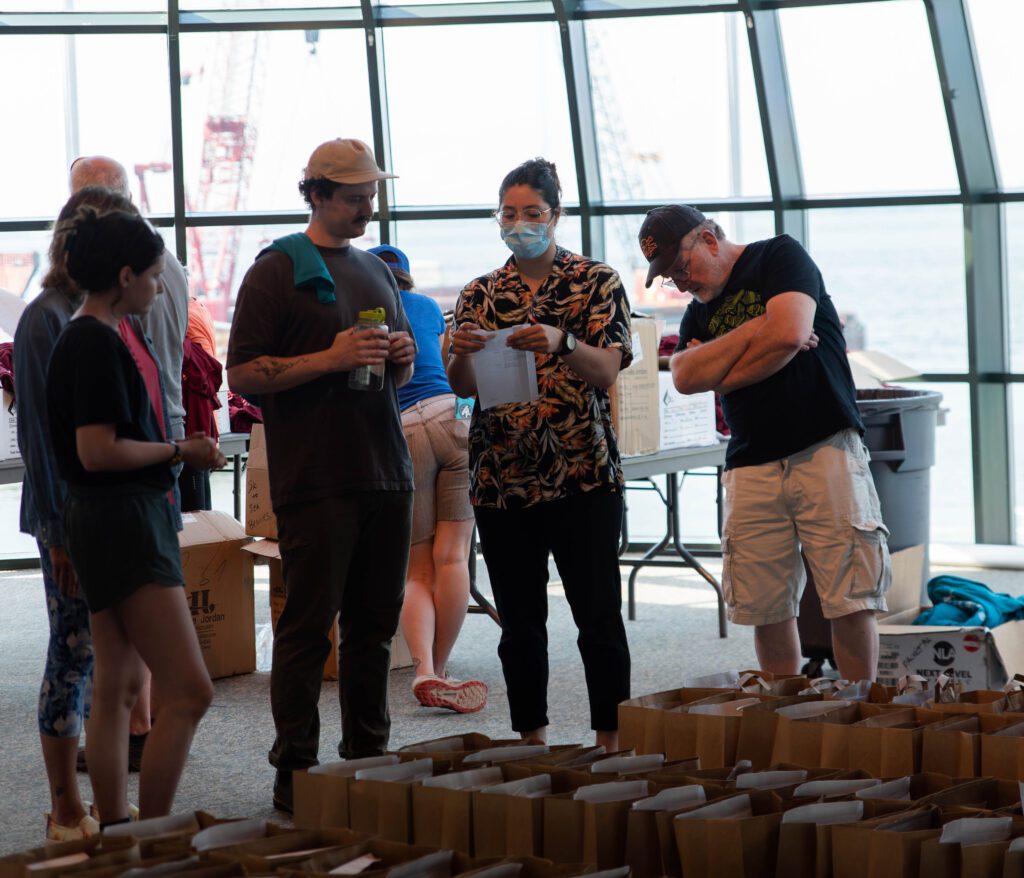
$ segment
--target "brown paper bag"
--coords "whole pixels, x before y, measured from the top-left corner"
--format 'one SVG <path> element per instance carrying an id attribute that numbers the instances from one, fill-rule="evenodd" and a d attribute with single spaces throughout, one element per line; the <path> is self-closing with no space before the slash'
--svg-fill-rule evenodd
<path id="1" fill-rule="evenodd" d="M 794 695 L 782 697 L 757 704 L 744 709 L 740 718 L 740 727 L 735 756 L 736 761 L 747 760 L 751 762 L 753 770 L 762 770 L 772 763 L 773 750 L 778 720 L 776 709 L 794 704 L 822 700 L 821 695 L 805 696 Z"/>
<path id="2" fill-rule="evenodd" d="M 921 842 L 941 834 L 939 810 L 933 806 L 925 806 L 851 824 L 834 825 L 832 836 L 833 878 L 909 878 L 917 878 Z"/>
<path id="3" fill-rule="evenodd" d="M 718 694 L 735 692 L 727 688 L 681 688 L 654 693 L 622 702 L 618 707 L 619 742 L 622 749 L 632 749 L 639 755 L 654 753 L 666 753 L 664 733 L 664 715 L 665 711 Z M 696 754 L 690 753 L 684 756 L 689 757 Z"/>
<path id="4" fill-rule="evenodd" d="M 751 816 L 731 819 L 681 819 L 673 818 L 673 825 L 677 848 L 684 877 L 719 875 L 734 878 L 774 878 L 780 825 L 782 817 L 781 800 L 772 793 L 755 791 L 748 794 L 752 812 Z"/>
<path id="5" fill-rule="evenodd" d="M 986 776 L 1016 780 L 1024 780 L 1024 722 L 1010 725 L 995 731 L 989 731 L 981 736 L 981 773 Z"/>
<path id="6" fill-rule="evenodd" d="M 368 841 L 367 834 L 343 829 L 291 830 L 276 831 L 266 837 L 238 845 L 215 849 L 204 854 L 204 858 L 217 863 L 232 862 L 240 863 L 248 874 L 266 874 L 305 859 L 316 853 L 356 848 Z"/>
<path id="7" fill-rule="evenodd" d="M 935 712 L 917 709 L 887 711 L 863 720 L 850 726 L 847 737 L 848 767 L 861 769 L 876 777 L 897 777 L 921 772 L 921 756 L 924 728 L 930 723 L 942 718 Z"/>
<path id="8" fill-rule="evenodd" d="M 740 732 L 741 712 L 713 715 L 693 712 L 693 708 L 708 708 L 728 711 L 733 704 L 738 705 L 756 698 L 760 701 L 772 701 L 773 697 L 741 693 L 737 695 L 719 694 L 666 712 L 664 718 L 665 754 L 668 759 L 682 759 L 698 756 L 702 769 L 735 765 L 737 746 Z"/>
<path id="9" fill-rule="evenodd" d="M 922 743 L 921 772 L 947 772 L 958 777 L 980 777 L 980 764 L 981 728 L 979 717 L 972 715 L 957 715 L 931 724 L 924 729 Z"/>

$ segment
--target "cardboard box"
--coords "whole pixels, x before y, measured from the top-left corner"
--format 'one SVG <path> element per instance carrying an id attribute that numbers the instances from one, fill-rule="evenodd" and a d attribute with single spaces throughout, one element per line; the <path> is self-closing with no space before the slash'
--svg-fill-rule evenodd
<path id="1" fill-rule="evenodd" d="M 903 675 L 914 674 L 932 680 L 947 672 L 967 690 L 1001 688 L 1012 674 L 1024 666 L 1024 621 L 1011 621 L 992 629 L 984 627 L 920 626 L 911 624 L 921 611 L 917 608 L 886 617 L 879 627 L 880 649 L 879 653 L 878 682 L 894 686 Z"/>
<path id="2" fill-rule="evenodd" d="M 897 381 L 920 377 L 920 371 L 887 354 L 876 351 L 850 350 L 847 355 L 856 388 L 861 389 L 879 388 Z"/>
<path id="3" fill-rule="evenodd" d="M 271 502 L 267 454 L 264 425 L 254 424 L 251 432 L 246 469 L 246 501 L 245 532 L 250 535 L 276 540 L 278 536 L 276 520 Z"/>
<path id="4" fill-rule="evenodd" d="M 215 421 L 219 435 L 224 435 L 231 432 L 229 404 L 228 396 L 229 392 L 226 386 L 218 392 L 217 398 L 221 406 L 214 411 Z M 263 425 L 259 425 L 261 429 Z"/>
<path id="5" fill-rule="evenodd" d="M 268 564 L 270 585 L 269 596 L 272 630 L 276 628 L 276 622 L 283 608 L 287 594 L 283 577 L 279 545 L 276 540 L 265 539 L 251 542 L 244 547 L 245 551 L 263 560 Z M 391 642 L 391 669 L 410 667 L 412 663 L 411 654 L 402 634 L 399 630 Z M 329 681 L 338 680 L 338 626 L 336 620 L 331 630 L 331 650 L 325 662 L 323 679 Z"/>
<path id="6" fill-rule="evenodd" d="M 239 550 L 250 541 L 239 523 L 226 513 L 211 511 L 188 513 L 183 516 L 184 529 L 178 534 L 186 594 L 205 663 L 212 679 L 253 672 L 256 668 L 253 557 Z"/>
<path id="7" fill-rule="evenodd" d="M 660 439 L 658 341 L 657 321 L 653 318 L 633 317 L 631 321 L 633 356 L 632 364 L 619 374 L 617 381 L 609 391 L 613 426 L 616 434 L 620 454 L 624 456 L 650 454 L 658 451 Z"/>
<path id="8" fill-rule="evenodd" d="M 14 401 L 10 393 L 3 391 L 0 395 L 0 443 L 0 460 L 7 460 L 20 458 L 20 451 L 17 436 L 17 411 L 13 409 Z"/>
<path id="9" fill-rule="evenodd" d="M 673 385 L 671 373 L 662 371 L 659 375 L 660 421 L 660 449 L 714 445 L 717 441 L 714 395 L 712 391 L 686 395 L 678 393 Z"/>

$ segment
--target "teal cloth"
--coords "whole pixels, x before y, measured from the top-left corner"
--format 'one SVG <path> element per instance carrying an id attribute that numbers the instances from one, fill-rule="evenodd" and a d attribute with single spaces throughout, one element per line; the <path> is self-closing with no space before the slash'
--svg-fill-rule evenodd
<path id="1" fill-rule="evenodd" d="M 316 245 L 303 233 L 294 233 L 275 240 L 261 252 L 274 251 L 282 252 L 290 258 L 293 264 L 294 272 L 293 281 L 296 288 L 312 287 L 316 291 L 319 303 L 324 305 L 336 303 L 335 284 Z"/>

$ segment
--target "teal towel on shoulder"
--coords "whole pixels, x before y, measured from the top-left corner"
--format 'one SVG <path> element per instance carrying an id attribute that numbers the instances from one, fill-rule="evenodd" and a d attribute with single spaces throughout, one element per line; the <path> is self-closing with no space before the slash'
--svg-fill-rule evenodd
<path id="1" fill-rule="evenodd" d="M 295 233 L 274 240 L 263 252 L 279 250 L 292 260 L 294 272 L 294 284 L 296 288 L 311 287 L 315 290 L 320 304 L 332 304 L 336 302 L 335 284 L 316 245 L 303 233 Z"/>

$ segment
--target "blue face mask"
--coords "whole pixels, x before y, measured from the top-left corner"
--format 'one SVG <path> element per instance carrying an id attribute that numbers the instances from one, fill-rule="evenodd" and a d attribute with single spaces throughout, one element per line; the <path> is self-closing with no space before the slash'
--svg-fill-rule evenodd
<path id="1" fill-rule="evenodd" d="M 513 254 L 519 258 L 532 259 L 541 256 L 550 246 L 551 240 L 548 225 L 544 223 L 517 222 L 513 226 L 501 228 L 501 237 Z"/>

